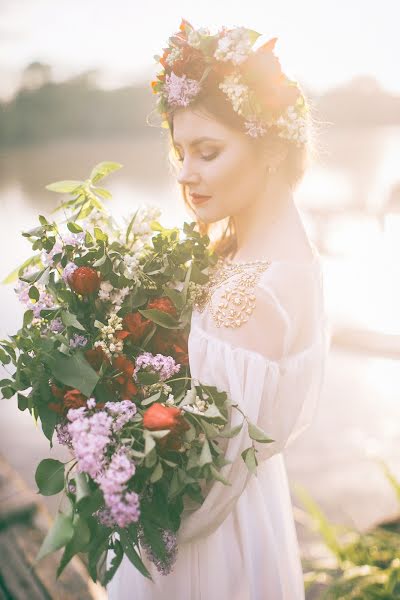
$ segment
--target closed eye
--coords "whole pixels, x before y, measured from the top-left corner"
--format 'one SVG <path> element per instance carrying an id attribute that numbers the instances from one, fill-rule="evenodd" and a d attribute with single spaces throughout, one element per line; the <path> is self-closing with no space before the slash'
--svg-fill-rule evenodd
<path id="1" fill-rule="evenodd" d="M 210 161 L 212 160 L 218 156 L 218 152 L 214 152 L 214 153 L 207 155 L 201 155 L 201 159 L 206 161 Z M 183 162 L 184 158 L 184 157 L 179 156 L 175 157 L 177 158 L 178 162 Z"/>

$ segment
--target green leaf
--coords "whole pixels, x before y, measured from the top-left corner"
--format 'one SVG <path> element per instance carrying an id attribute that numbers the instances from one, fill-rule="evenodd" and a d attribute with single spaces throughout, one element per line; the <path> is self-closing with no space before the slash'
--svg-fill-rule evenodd
<path id="1" fill-rule="evenodd" d="M 76 223 L 72 222 L 68 222 L 67 224 L 67 228 L 73 233 L 79 233 L 83 231 L 82 227 L 81 227 Z"/>
<path id="2" fill-rule="evenodd" d="M 122 561 L 124 554 L 123 548 L 119 540 L 115 540 L 113 548 L 114 556 L 111 561 L 109 569 L 106 572 L 102 580 L 102 585 L 105 587 L 111 580 L 115 574 Z"/>
<path id="3" fill-rule="evenodd" d="M 160 398 L 161 394 L 161 392 L 158 392 L 156 393 L 142 401 L 141 404 L 142 406 L 146 406 L 155 402 Z"/>
<path id="4" fill-rule="evenodd" d="M 44 186 L 47 190 L 52 191 L 59 193 L 66 193 L 70 194 L 71 193 L 78 192 L 80 187 L 83 183 L 82 181 L 72 180 L 66 180 L 60 181 Z"/>
<path id="5" fill-rule="evenodd" d="M 211 473 L 216 480 L 219 481 L 225 485 L 232 485 L 228 480 L 223 477 L 220 473 L 213 465 L 214 464 L 210 464 L 209 467 Z"/>
<path id="6" fill-rule="evenodd" d="M 220 431 L 218 435 L 224 438 L 231 438 L 237 435 L 241 430 L 243 426 L 243 421 L 242 423 L 230 429 Z"/>
<path id="7" fill-rule="evenodd" d="M 46 357 L 46 361 L 55 376 L 60 382 L 77 389 L 82 392 L 85 396 L 90 397 L 99 380 L 99 376 L 93 368 L 89 364 L 81 351 L 77 351 L 73 356 L 68 357 L 59 352 L 55 352 L 52 356 Z"/>
<path id="8" fill-rule="evenodd" d="M 172 302 L 173 302 L 176 308 L 180 311 L 182 310 L 185 304 L 185 299 L 183 293 L 176 290 L 175 289 L 165 288 L 164 291 L 164 295 L 170 298 Z"/>
<path id="9" fill-rule="evenodd" d="M 9 364 L 11 361 L 11 357 L 2 349 L 0 349 L 0 363 L 2 363 L 4 365 Z"/>
<path id="10" fill-rule="evenodd" d="M 159 480 L 162 476 L 163 474 L 163 470 L 162 466 L 160 462 L 157 462 L 157 463 L 150 477 L 150 482 L 154 483 Z"/>
<path id="11" fill-rule="evenodd" d="M 65 546 L 71 539 L 74 533 L 73 523 L 71 516 L 68 516 L 59 511 L 54 522 L 54 523 L 44 540 L 35 561 L 40 560 L 49 554 Z"/>
<path id="12" fill-rule="evenodd" d="M 144 453 L 146 457 L 155 447 L 155 441 L 153 437 L 148 430 L 144 429 L 143 434 L 145 442 L 145 446 Z"/>
<path id="13" fill-rule="evenodd" d="M 96 227 L 94 227 L 94 231 L 95 239 L 98 241 L 102 241 L 106 242 L 108 241 L 108 237 L 107 234 L 103 232 L 100 228 Z"/>
<path id="14" fill-rule="evenodd" d="M 4 284 L 8 284 L 14 282 L 23 272 L 28 266 L 35 266 L 39 264 L 41 260 L 40 254 L 33 256 L 29 258 L 21 265 L 11 272 L 2 282 Z"/>
<path id="15" fill-rule="evenodd" d="M 164 312 L 157 309 L 148 309 L 144 310 L 138 310 L 144 317 L 165 328 L 170 329 L 177 329 L 179 326 L 179 322 L 175 318 L 168 314 Z"/>
<path id="16" fill-rule="evenodd" d="M 74 555 L 85 550 L 90 541 L 90 530 L 86 521 L 82 517 L 81 515 L 74 515 L 73 524 L 73 536 L 67 544 L 56 573 L 57 577 L 59 577 Z"/>
<path id="17" fill-rule="evenodd" d="M 136 376 L 139 383 L 145 385 L 151 385 L 155 383 L 159 382 L 160 378 L 158 373 L 155 373 L 143 371 L 139 371 Z"/>
<path id="18" fill-rule="evenodd" d="M 88 477 L 86 473 L 79 472 L 74 476 L 76 487 L 76 499 L 77 503 L 81 502 L 81 501 L 89 496 L 91 492 L 88 481 Z"/>
<path id="19" fill-rule="evenodd" d="M 37 485 L 40 493 L 45 496 L 50 496 L 58 493 L 62 491 L 64 487 L 64 463 L 54 459 L 44 459 L 39 464 L 36 470 L 35 479 Z"/>
<path id="20" fill-rule="evenodd" d="M 32 322 L 34 314 L 33 315 L 33 310 L 29 309 L 30 310 L 25 311 L 23 318 L 23 327 L 26 327 Z"/>
<path id="21" fill-rule="evenodd" d="M 199 458 L 198 463 L 199 466 L 203 466 L 206 464 L 212 463 L 213 461 L 208 440 L 205 438 Z"/>
<path id="22" fill-rule="evenodd" d="M 101 197 L 105 199 L 112 199 L 112 194 L 106 189 L 99 187 L 95 187 L 93 191 Z"/>
<path id="23" fill-rule="evenodd" d="M 31 298 L 33 300 L 38 301 L 40 297 L 40 294 L 38 290 L 35 286 L 31 286 L 28 293 L 30 299 Z"/>
<path id="24" fill-rule="evenodd" d="M 111 173 L 122 168 L 123 165 L 119 163 L 105 161 L 96 165 L 93 169 L 90 175 L 90 180 L 94 183 L 102 179 Z"/>
<path id="25" fill-rule="evenodd" d="M 61 313 L 61 317 L 63 324 L 67 327 L 73 327 L 76 329 L 80 330 L 85 331 L 85 329 L 83 325 L 79 322 L 75 315 L 69 312 L 70 311 L 63 310 Z"/>
<path id="26" fill-rule="evenodd" d="M 256 468 L 258 464 L 254 449 L 255 448 L 251 447 L 244 450 L 241 454 L 241 455 L 245 463 L 249 470 L 252 474 L 256 473 Z"/>
<path id="27" fill-rule="evenodd" d="M 250 438 L 259 442 L 264 443 L 270 443 L 274 441 L 274 440 L 268 437 L 264 431 L 252 423 L 248 421 L 248 431 Z"/>
<path id="28" fill-rule="evenodd" d="M 149 572 L 143 563 L 139 555 L 136 551 L 132 543 L 127 534 L 124 530 L 120 529 L 119 532 L 121 545 L 122 545 L 124 552 L 132 564 L 146 577 L 152 581 L 153 580 Z"/>

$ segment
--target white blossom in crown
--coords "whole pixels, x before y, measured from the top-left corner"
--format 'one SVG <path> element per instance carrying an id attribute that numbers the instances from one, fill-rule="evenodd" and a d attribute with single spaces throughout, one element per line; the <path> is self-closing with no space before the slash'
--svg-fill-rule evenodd
<path id="1" fill-rule="evenodd" d="M 234 111 L 241 115 L 241 108 L 242 104 L 248 100 L 248 96 L 249 92 L 248 86 L 242 82 L 241 75 L 238 73 L 233 73 L 225 77 L 222 83 L 219 84 L 219 88 L 227 95 L 232 104 Z"/>
<path id="2" fill-rule="evenodd" d="M 278 136 L 295 142 L 299 145 L 306 143 L 308 135 L 308 122 L 307 118 L 300 116 L 294 106 L 289 106 L 285 114 L 277 119 L 276 124 L 279 128 Z"/>
<path id="3" fill-rule="evenodd" d="M 248 32 L 249 31 L 242 27 L 237 28 L 228 32 L 219 39 L 217 47 L 215 51 L 214 56 L 217 60 L 225 62 L 230 61 L 234 64 L 238 65 L 245 61 L 252 49 L 252 43 Z"/>

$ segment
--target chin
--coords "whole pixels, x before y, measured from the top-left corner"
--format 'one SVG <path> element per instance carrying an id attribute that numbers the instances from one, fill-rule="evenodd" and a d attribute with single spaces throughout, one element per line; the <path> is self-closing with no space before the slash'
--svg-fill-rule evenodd
<path id="1" fill-rule="evenodd" d="M 201 207 L 200 206 L 193 208 L 197 218 L 202 222 L 206 224 L 212 224 L 222 220 L 230 216 L 230 215 L 223 212 L 212 207 L 205 207 L 207 206 Z"/>

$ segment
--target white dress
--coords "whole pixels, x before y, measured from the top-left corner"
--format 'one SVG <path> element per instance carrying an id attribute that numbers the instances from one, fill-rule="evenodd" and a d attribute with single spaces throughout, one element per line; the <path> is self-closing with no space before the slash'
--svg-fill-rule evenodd
<path id="1" fill-rule="evenodd" d="M 142 552 L 142 559 L 154 578 L 154 583 L 138 573 L 125 556 L 107 591 L 110 600 L 304 600 L 303 576 L 285 465 L 282 450 L 307 428 L 313 419 L 320 394 L 330 337 L 324 306 L 323 281 L 320 259 L 315 251 L 312 262 L 273 261 L 269 263 L 229 263 L 216 278 L 216 285 L 203 311 L 193 313 L 189 345 L 191 375 L 205 385 L 214 385 L 228 393 L 233 403 L 238 403 L 251 422 L 261 426 L 274 443 L 256 443 L 258 464 L 256 476 L 250 474 L 240 453 L 252 444 L 245 425 L 237 437 L 225 439 L 220 445 L 231 462 L 220 471 L 233 485 L 227 486 L 220 482 L 209 483 L 205 500 L 200 507 L 190 500 L 186 503 L 178 538 L 178 555 L 172 573 L 162 576 Z M 242 421 L 241 414 L 233 408 L 230 419 L 232 427 Z"/>

